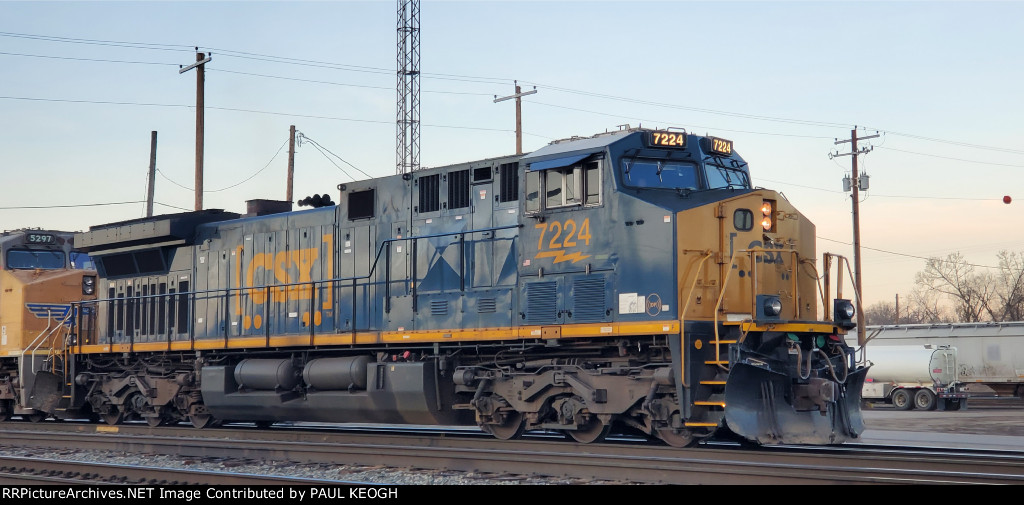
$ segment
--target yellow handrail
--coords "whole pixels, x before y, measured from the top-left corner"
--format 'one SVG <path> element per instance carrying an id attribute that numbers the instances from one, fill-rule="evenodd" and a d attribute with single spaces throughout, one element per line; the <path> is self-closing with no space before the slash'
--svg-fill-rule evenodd
<path id="1" fill-rule="evenodd" d="M 694 277 L 687 295 L 685 304 L 679 315 L 680 333 L 680 352 L 685 354 L 685 321 L 688 310 L 694 289 L 699 278 L 705 262 L 712 256 L 711 250 L 705 250 L 694 274 Z M 685 360 L 680 355 L 680 381 L 684 386 L 688 386 L 685 376 Z M 679 291 L 680 298 L 682 299 L 682 290 Z"/>

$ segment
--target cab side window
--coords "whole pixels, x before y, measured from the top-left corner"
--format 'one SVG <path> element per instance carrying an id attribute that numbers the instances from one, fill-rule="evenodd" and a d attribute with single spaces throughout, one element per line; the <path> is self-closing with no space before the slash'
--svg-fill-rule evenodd
<path id="1" fill-rule="evenodd" d="M 590 161 L 571 166 L 528 172 L 526 176 L 526 213 L 537 212 L 543 209 L 553 209 L 563 207 L 597 205 L 601 203 L 601 176 L 600 161 Z"/>

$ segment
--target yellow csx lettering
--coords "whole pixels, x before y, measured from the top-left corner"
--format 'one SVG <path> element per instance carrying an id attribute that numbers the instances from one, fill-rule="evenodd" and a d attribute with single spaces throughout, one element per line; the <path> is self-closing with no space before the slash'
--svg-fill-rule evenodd
<path id="1" fill-rule="evenodd" d="M 237 287 L 253 286 L 257 284 L 257 279 L 263 280 L 263 274 L 258 274 L 260 270 L 273 272 L 276 284 L 285 284 L 285 286 L 275 286 L 268 288 L 250 288 L 243 291 L 250 297 L 253 304 L 258 305 L 265 303 L 269 294 L 270 301 L 276 303 L 291 300 L 301 300 L 310 299 L 312 295 L 312 271 L 318 260 L 320 252 L 319 248 L 306 248 L 288 251 L 280 251 L 276 253 L 257 253 L 246 263 L 244 277 L 242 273 L 242 257 L 243 247 L 239 246 L 236 251 L 236 255 L 239 259 L 236 265 L 236 279 L 241 281 Z M 325 258 L 327 279 L 333 277 L 332 255 L 328 253 Z M 331 305 L 331 290 L 326 290 L 323 306 L 327 310 Z M 331 244 L 332 235 L 323 235 L 323 243 Z M 236 308 L 241 312 L 240 299 Z M 292 286 L 286 286 L 293 283 L 300 283 Z"/>
<path id="2" fill-rule="evenodd" d="M 576 220 L 568 219 L 563 222 L 557 221 L 552 221 L 536 224 L 534 228 L 541 229 L 538 241 L 538 252 L 533 258 L 552 258 L 555 264 L 567 261 L 574 263 L 591 256 L 578 251 L 568 253 L 566 249 L 575 248 L 579 246 L 581 242 L 585 245 L 590 246 L 591 237 L 589 218 L 585 218 L 582 224 L 577 225 Z"/>

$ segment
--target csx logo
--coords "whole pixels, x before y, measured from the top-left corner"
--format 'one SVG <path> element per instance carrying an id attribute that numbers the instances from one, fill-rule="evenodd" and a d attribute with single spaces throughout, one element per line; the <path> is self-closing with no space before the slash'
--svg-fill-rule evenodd
<path id="1" fill-rule="evenodd" d="M 319 247 L 306 248 L 272 253 L 256 253 L 246 262 L 243 258 L 243 246 L 239 246 L 234 254 L 237 256 L 235 277 L 239 282 L 238 288 L 243 288 L 242 293 L 247 296 L 256 313 L 266 302 L 279 303 L 291 300 L 310 300 L 313 296 L 313 271 L 321 262 Z M 321 243 L 326 244 L 326 251 L 322 260 L 326 279 L 333 278 L 333 261 L 332 234 L 324 234 Z M 243 325 L 246 330 L 253 326 L 260 329 L 263 319 L 260 314 L 252 316 L 247 315 L 243 316 Z M 322 315 L 318 309 L 311 313 L 306 311 L 301 315 L 304 323 L 320 324 Z M 332 289 L 322 289 L 320 298 L 324 311 L 332 307 Z M 242 297 L 236 297 L 235 306 L 236 314 L 244 314 Z M 276 286 L 264 287 L 253 287 L 259 284 L 280 284 Z M 267 272 L 273 272 L 273 281 L 266 280 Z"/>
<path id="2" fill-rule="evenodd" d="M 253 286 L 259 270 L 272 271 L 277 284 L 308 283 L 312 281 L 311 272 L 312 268 L 318 258 L 319 250 L 312 248 L 272 253 L 258 253 L 248 262 L 245 275 L 245 285 Z M 272 302 L 283 302 L 290 299 L 309 299 L 311 287 L 309 284 L 303 285 L 281 286 L 270 287 L 269 290 L 251 289 L 247 290 L 254 303 L 261 304 L 266 301 L 266 296 L 270 296 Z M 297 272 L 297 278 L 292 273 Z"/>

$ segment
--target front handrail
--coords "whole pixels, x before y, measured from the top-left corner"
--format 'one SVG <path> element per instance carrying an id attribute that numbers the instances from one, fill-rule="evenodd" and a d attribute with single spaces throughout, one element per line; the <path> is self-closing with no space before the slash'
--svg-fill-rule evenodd
<path id="1" fill-rule="evenodd" d="M 680 349 L 685 349 L 685 321 L 695 287 L 705 263 L 714 254 L 709 250 L 697 251 L 702 253 L 700 260 L 694 273 L 689 291 L 685 298 L 686 302 L 682 310 L 679 314 L 680 336 Z M 680 381 L 683 386 L 689 386 L 686 379 L 685 368 L 685 360 L 680 357 L 680 365 L 685 369 L 680 370 Z M 681 300 L 683 295 L 681 288 L 679 295 Z M 683 251 L 684 253 L 689 252 L 696 252 L 694 251 Z"/>
<path id="2" fill-rule="evenodd" d="M 33 355 L 58 331 L 66 324 L 70 321 L 74 312 L 74 305 L 72 305 L 57 326 L 50 328 L 53 324 L 53 309 L 47 309 L 47 325 L 34 340 L 22 349 L 20 355 L 22 362 L 27 354 L 31 352 Z M 30 366 L 33 376 L 38 372 L 35 368 L 35 363 L 34 359 Z M 55 347 L 51 344 L 51 350 Z"/>

